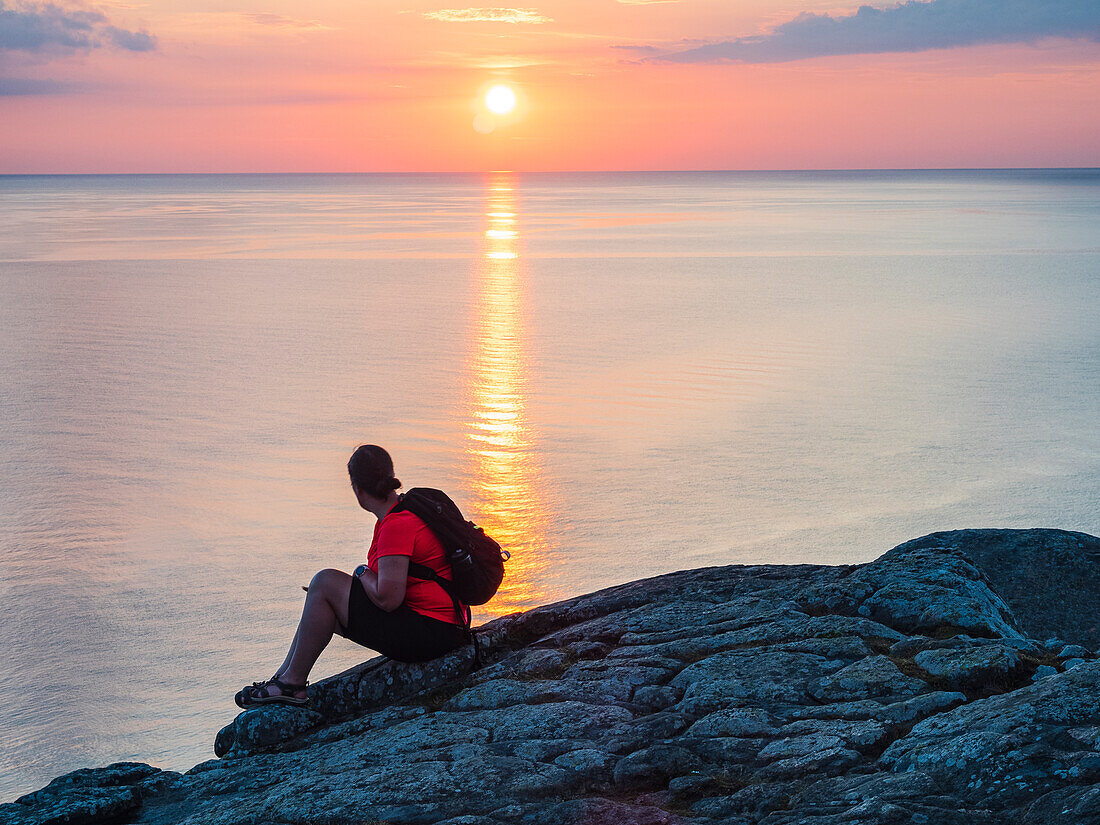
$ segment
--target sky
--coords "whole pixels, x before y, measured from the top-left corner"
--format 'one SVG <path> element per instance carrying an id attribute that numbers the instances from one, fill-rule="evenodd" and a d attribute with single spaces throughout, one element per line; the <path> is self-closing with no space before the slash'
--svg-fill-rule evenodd
<path id="1" fill-rule="evenodd" d="M 550 0 L 514 7 L 447 5 L 454 0 L 158 0 L 79 3 L 0 0 L 0 173 L 549 171 L 581 170 L 942 168 L 1100 166 L 1100 2 L 1096 0 L 926 0 L 865 6 L 834 0 Z M 484 94 L 492 84 L 507 84 L 519 101 L 510 115 L 486 112 Z"/>

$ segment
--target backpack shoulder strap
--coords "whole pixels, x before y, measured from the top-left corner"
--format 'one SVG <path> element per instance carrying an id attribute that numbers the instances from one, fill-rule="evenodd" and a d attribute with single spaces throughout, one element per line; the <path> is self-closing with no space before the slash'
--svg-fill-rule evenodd
<path id="1" fill-rule="evenodd" d="M 440 585 L 447 593 L 453 597 L 451 582 L 441 576 L 433 569 L 425 565 L 415 562 L 410 561 L 408 567 L 408 575 L 415 578 L 432 581 Z"/>
<path id="2" fill-rule="evenodd" d="M 442 528 L 449 518 L 462 520 L 461 512 L 450 498 L 442 491 L 431 488 L 410 488 L 390 512 L 405 510 L 412 513 L 423 521 L 443 545 L 446 554 L 448 537 Z M 441 587 L 453 603 L 457 617 L 469 633 L 472 616 L 470 608 L 463 609 L 451 582 L 438 575 L 434 570 L 422 564 L 410 561 L 408 571 L 409 576 L 434 582 Z"/>
<path id="3" fill-rule="evenodd" d="M 471 609 L 467 606 L 464 610 L 457 596 L 452 587 L 452 583 L 440 576 L 430 568 L 417 562 L 410 562 L 408 571 L 409 575 L 415 578 L 429 580 L 434 582 L 441 587 L 450 598 L 455 609 L 456 617 L 469 634 L 472 618 Z"/>

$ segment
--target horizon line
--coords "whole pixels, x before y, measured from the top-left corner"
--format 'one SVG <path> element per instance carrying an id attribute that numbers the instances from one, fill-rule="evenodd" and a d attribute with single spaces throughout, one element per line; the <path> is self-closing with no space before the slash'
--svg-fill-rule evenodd
<path id="1" fill-rule="evenodd" d="M 947 172 L 1072 171 L 1100 171 L 1099 164 L 1092 166 L 1024 166 L 926 167 L 817 167 L 754 169 L 742 168 L 628 169 L 499 170 L 477 170 L 329 171 L 193 171 L 87 172 L 81 171 L 59 172 L 0 172 L 0 177 L 59 177 L 74 176 L 97 177 L 155 176 L 255 176 L 296 175 L 300 176 L 341 175 L 445 175 L 449 176 L 507 174 L 522 175 L 573 174 L 627 174 L 744 173 L 771 174 L 777 173 L 832 172 Z"/>

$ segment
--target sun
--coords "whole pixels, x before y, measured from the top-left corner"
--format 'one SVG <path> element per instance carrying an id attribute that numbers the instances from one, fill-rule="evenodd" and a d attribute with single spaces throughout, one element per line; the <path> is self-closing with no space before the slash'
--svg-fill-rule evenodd
<path id="1" fill-rule="evenodd" d="M 480 134 L 488 135 L 500 128 L 515 124 L 527 110 L 528 102 L 526 96 L 522 96 L 515 86 L 507 82 L 493 82 L 486 85 L 481 86 L 476 97 L 471 98 L 470 103 L 474 113 L 473 129 Z"/>
<path id="2" fill-rule="evenodd" d="M 491 112 L 498 115 L 505 115 L 511 113 L 515 108 L 517 100 L 515 92 L 508 85 L 498 84 L 487 89 L 484 98 L 485 107 Z"/>

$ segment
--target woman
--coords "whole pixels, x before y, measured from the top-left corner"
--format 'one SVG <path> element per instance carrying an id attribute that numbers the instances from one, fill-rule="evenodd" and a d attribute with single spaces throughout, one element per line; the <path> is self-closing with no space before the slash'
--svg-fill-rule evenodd
<path id="1" fill-rule="evenodd" d="M 424 522 L 408 511 L 391 512 L 400 501 L 392 460 L 383 448 L 372 445 L 358 446 L 348 463 L 351 485 L 360 506 L 378 518 L 365 565 L 360 565 L 353 576 L 332 568 L 317 572 L 309 585 L 302 616 L 287 656 L 272 679 L 247 686 L 234 697 L 241 708 L 271 703 L 306 705 L 308 673 L 335 633 L 398 661 L 411 662 L 433 659 L 466 643 L 466 633 L 450 596 L 435 582 L 408 577 L 409 561 L 426 565 L 448 580 L 452 574 L 442 545 Z"/>

